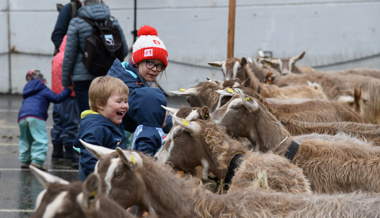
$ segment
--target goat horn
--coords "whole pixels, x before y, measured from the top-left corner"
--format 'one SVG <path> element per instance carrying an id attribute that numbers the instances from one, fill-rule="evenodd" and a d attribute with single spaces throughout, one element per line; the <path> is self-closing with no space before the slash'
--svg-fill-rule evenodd
<path id="1" fill-rule="evenodd" d="M 162 107 L 172 115 L 176 114 L 179 110 L 179 109 L 174 108 L 166 107 L 162 105 L 160 106 Z"/>
<path id="2" fill-rule="evenodd" d="M 37 168 L 32 165 L 29 166 L 29 167 L 32 172 L 36 177 L 41 184 L 46 188 L 48 187 L 48 184 L 55 183 L 65 184 L 69 184 L 69 182 L 63 179 L 56 176 L 52 175 Z"/>
<path id="3" fill-rule="evenodd" d="M 81 139 L 79 139 L 79 140 L 84 147 L 92 154 L 99 159 L 101 156 L 109 154 L 113 152 L 115 150 L 104 147 L 90 144 L 86 142 Z"/>

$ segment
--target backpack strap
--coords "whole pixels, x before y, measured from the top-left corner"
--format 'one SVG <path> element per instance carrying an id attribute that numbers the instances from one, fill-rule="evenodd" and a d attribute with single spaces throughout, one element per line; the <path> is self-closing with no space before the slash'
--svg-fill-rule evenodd
<path id="1" fill-rule="evenodd" d="M 90 19 L 82 16 L 78 16 L 78 18 L 82 19 L 88 23 L 93 27 L 97 25 L 98 24 L 96 24 Z"/>

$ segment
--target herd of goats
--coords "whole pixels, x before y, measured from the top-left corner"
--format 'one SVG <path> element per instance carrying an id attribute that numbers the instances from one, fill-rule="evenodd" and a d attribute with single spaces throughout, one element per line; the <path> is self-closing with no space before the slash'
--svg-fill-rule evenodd
<path id="1" fill-rule="evenodd" d="M 84 182 L 69 182 L 31 166 L 31 170 L 45 188 L 36 199 L 36 210 L 32 217 L 170 217 L 348 217 L 380 217 L 380 70 L 363 68 L 343 71 L 318 71 L 308 66 L 297 66 L 296 62 L 304 56 L 304 52 L 298 56 L 290 58 L 274 58 L 259 56 L 253 60 L 249 58 L 232 58 L 222 61 L 209 62 L 209 66 L 220 67 L 226 78 L 222 81 L 208 79 L 188 89 L 181 89 L 172 93 L 186 97 L 189 105 L 178 108 L 164 107 L 173 117 L 173 127 L 166 137 L 162 147 L 153 158 L 132 150 L 110 149 L 80 141 L 98 160 L 95 170 Z M 137 208 L 136 215 L 129 212 L 130 208 Z"/>

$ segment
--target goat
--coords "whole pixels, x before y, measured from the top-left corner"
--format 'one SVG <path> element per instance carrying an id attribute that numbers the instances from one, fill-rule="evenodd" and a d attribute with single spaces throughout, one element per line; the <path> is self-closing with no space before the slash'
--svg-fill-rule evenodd
<path id="1" fill-rule="evenodd" d="M 260 94 L 265 98 L 279 98 L 283 99 L 294 98 L 317 99 L 327 99 L 327 97 L 324 93 L 322 87 L 316 83 L 312 83 L 308 82 L 308 85 L 299 85 L 293 86 L 279 87 L 275 85 L 269 85 L 264 83 L 260 83 L 257 78 L 254 76 L 243 81 L 239 79 L 235 79 L 227 80 L 221 83 L 221 87 L 225 88 L 229 87 L 233 88 L 243 86 L 248 87 L 252 89 Z"/>
<path id="2" fill-rule="evenodd" d="M 257 181 L 260 173 L 265 171 L 267 184 L 263 186 L 272 191 L 278 191 L 294 193 L 310 193 L 310 187 L 302 172 L 299 168 L 292 164 L 285 158 L 270 153 L 264 154 L 248 151 L 243 144 L 227 135 L 223 127 L 216 125 L 211 119 L 202 119 L 186 120 L 173 115 L 173 119 L 176 124 L 166 138 L 164 144 L 155 156 L 158 162 L 165 163 L 170 163 L 173 167 L 195 175 L 197 166 L 202 166 L 202 179 L 207 180 L 211 172 L 219 182 L 218 193 L 224 188 L 231 191 L 252 189 Z"/>
<path id="3" fill-rule="evenodd" d="M 125 210 L 119 205 L 105 196 L 102 192 L 100 176 L 93 174 L 89 175 L 87 179 L 83 182 L 72 182 L 70 183 L 58 177 L 49 174 L 31 166 L 30 169 L 40 182 L 46 189 L 40 193 L 37 199 L 36 206 L 36 210 L 32 217 L 33 218 L 43 217 L 46 218 L 60 217 L 83 218 L 101 218 L 105 217 L 126 218 L 132 218 L 136 217 Z M 154 214 L 153 209 L 151 213 Z M 151 215 L 153 217 L 157 216 Z"/>
<path id="4" fill-rule="evenodd" d="M 353 143 L 342 145 L 316 140 L 307 140 L 300 144 L 294 142 L 293 138 L 277 118 L 276 118 L 259 102 L 246 95 L 234 95 L 229 102 L 217 110 L 211 113 L 211 117 L 217 124 L 225 126 L 227 131 L 231 134 L 248 138 L 254 146 L 255 144 L 260 152 L 266 152 L 271 151 L 276 154 L 286 156 L 296 165 L 303 169 L 304 173 L 311 183 L 312 191 L 319 193 L 351 192 L 357 190 L 380 192 L 380 158 L 377 147 L 361 146 Z"/>
<path id="5" fill-rule="evenodd" d="M 263 191 L 256 191 L 232 192 L 221 195 L 214 194 L 204 189 L 199 180 L 191 177 L 179 178 L 173 174 L 173 169 L 167 165 L 159 164 L 152 158 L 141 153 L 116 148 L 116 151 L 107 148 L 103 150 L 101 146 L 87 144 L 86 148 L 99 158 L 96 171 L 108 185 L 108 193 L 111 198 L 118 198 L 118 203 L 123 202 L 124 208 L 134 204 L 143 207 L 152 207 L 159 217 L 275 217 L 380 217 L 380 199 L 378 193 L 365 193 L 358 191 L 353 193 L 330 195 L 321 194 L 317 195 L 303 194 L 272 193 Z M 129 199 L 128 203 L 122 199 Z"/>
<path id="6" fill-rule="evenodd" d="M 276 70 L 282 75 L 287 75 L 293 73 L 297 74 L 306 73 L 311 73 L 315 71 L 312 67 L 308 66 L 298 66 L 297 67 L 296 62 L 300 60 L 304 57 L 305 53 L 305 51 L 300 54 L 294 57 L 277 58 L 263 57 L 261 56 L 257 57 L 258 62 L 264 64 L 266 64 Z"/>
<path id="7" fill-rule="evenodd" d="M 212 106 L 213 110 L 211 112 L 218 108 L 227 102 L 231 97 L 231 96 L 236 95 L 238 91 L 253 97 L 263 103 L 269 110 L 273 114 L 280 120 L 284 121 L 289 119 L 293 119 L 302 121 L 315 122 L 338 122 L 342 121 L 363 122 L 363 121 L 359 114 L 348 107 L 342 104 L 336 102 L 321 100 L 313 100 L 303 101 L 297 104 L 283 104 L 269 103 L 259 95 L 255 92 L 250 89 L 245 87 L 239 86 L 239 88 L 229 88 L 222 90 L 216 91 L 220 94 L 217 106 Z"/>
<path id="8" fill-rule="evenodd" d="M 363 123 L 343 122 L 339 122 L 339 128 L 337 122 L 329 123 L 317 123 L 313 125 L 313 123 L 308 124 L 308 122 L 302 122 L 288 120 L 288 121 L 284 122 L 284 125 L 291 135 L 298 135 L 314 133 L 326 134 L 335 135 L 339 132 L 343 132 L 351 135 L 364 141 L 370 141 L 373 145 L 380 146 L 380 129 L 376 130 L 371 124 Z M 366 131 L 354 130 L 350 130 L 349 127 L 346 128 L 345 126 L 353 126 L 354 123 L 357 126 L 361 125 L 363 129 L 367 127 L 364 126 L 368 125 L 373 129 Z"/>
<path id="9" fill-rule="evenodd" d="M 315 72 L 307 74 L 290 74 L 286 76 L 282 76 L 279 74 L 274 73 L 255 63 L 247 63 L 247 59 L 243 58 L 242 59 L 232 58 L 222 62 L 228 63 L 230 64 L 224 64 L 222 68 L 222 72 L 233 72 L 231 77 L 238 78 L 243 81 L 247 78 L 252 78 L 255 76 L 261 82 L 265 82 L 276 85 L 280 87 L 286 86 L 303 85 L 307 84 L 309 82 L 319 84 L 322 88 L 324 93 L 329 100 L 338 101 L 346 105 L 352 105 L 354 102 L 354 89 L 363 90 L 368 90 L 371 86 L 373 87 L 371 92 L 367 92 L 367 95 L 364 99 L 370 100 L 374 102 L 367 102 L 368 105 L 372 105 L 367 110 L 363 110 L 362 117 L 369 121 L 377 123 L 380 122 L 380 108 L 378 108 L 380 104 L 376 104 L 378 101 L 379 95 L 377 95 L 380 84 L 380 80 L 376 79 L 370 80 L 365 76 L 358 75 L 346 76 L 340 76 L 336 74 L 328 74 L 324 72 Z M 367 119 L 365 114 L 369 114 Z M 370 84 L 375 84 L 374 86 Z"/>
<path id="10" fill-rule="evenodd" d="M 210 80 L 209 81 L 201 82 L 195 86 L 188 89 L 181 89 L 178 91 L 171 91 L 171 93 L 182 96 L 187 96 L 187 101 L 190 105 L 203 106 L 208 106 L 210 109 L 213 105 L 215 106 L 217 101 L 218 101 L 219 94 L 214 91 L 222 88 L 220 86 L 218 83 Z"/>

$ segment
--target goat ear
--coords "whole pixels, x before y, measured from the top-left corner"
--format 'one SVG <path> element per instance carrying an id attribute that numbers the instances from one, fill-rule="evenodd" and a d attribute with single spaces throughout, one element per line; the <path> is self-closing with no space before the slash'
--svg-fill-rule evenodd
<path id="1" fill-rule="evenodd" d="M 84 147 L 92 154 L 97 158 L 99 159 L 100 157 L 111 153 L 115 151 L 114 150 L 104 147 L 90 144 L 81 139 L 79 139 L 79 140 Z"/>
<path id="2" fill-rule="evenodd" d="M 270 66 L 274 67 L 274 68 L 279 66 L 279 64 L 278 59 L 263 59 L 262 62 Z"/>
<path id="3" fill-rule="evenodd" d="M 294 61 L 292 62 L 295 62 L 303 58 L 305 54 L 305 51 L 303 51 L 300 55 L 290 58 Z"/>
<path id="4" fill-rule="evenodd" d="M 174 108 L 166 107 L 162 105 L 160 106 L 162 107 L 172 115 L 176 114 L 179 110 L 179 109 Z"/>
<path id="5" fill-rule="evenodd" d="M 177 117 L 178 116 L 172 116 L 172 118 L 176 123 L 180 125 L 187 130 L 190 134 L 194 136 L 195 135 L 199 135 L 201 130 L 201 129 L 197 122 L 193 121 L 189 121 L 185 119 Z"/>
<path id="6" fill-rule="evenodd" d="M 188 88 L 190 89 L 181 89 L 177 91 L 170 91 L 171 93 L 182 96 L 193 96 L 197 95 L 197 93 L 196 89 L 192 88 Z"/>
<path id="7" fill-rule="evenodd" d="M 54 183 L 58 183 L 67 185 L 69 182 L 63 179 L 56 176 L 52 175 L 37 168 L 31 165 L 29 167 L 32 172 L 36 177 L 41 184 L 46 188 L 47 188 L 49 184 Z"/>
<path id="8" fill-rule="evenodd" d="M 101 192 L 101 180 L 98 174 L 93 173 L 89 175 L 82 185 L 83 199 L 83 207 L 85 208 L 89 208 L 89 206 L 98 196 Z"/>
<path id="9" fill-rule="evenodd" d="M 251 97 L 247 95 L 245 95 L 239 90 L 236 91 L 239 93 L 239 94 L 242 100 L 242 101 L 247 108 L 249 112 L 256 112 L 259 108 L 259 104 Z"/>
<path id="10" fill-rule="evenodd" d="M 222 65 L 226 62 L 224 61 L 215 61 L 211 62 L 208 62 L 209 65 L 213 67 L 222 67 Z"/>
<path id="11" fill-rule="evenodd" d="M 141 167 L 143 163 L 141 157 L 137 152 L 125 150 L 120 149 L 122 148 L 116 147 L 116 151 L 123 162 L 125 164 L 132 170 L 137 168 Z"/>
<path id="12" fill-rule="evenodd" d="M 242 57 L 240 63 L 242 68 L 246 66 L 248 62 L 246 58 L 244 57 Z"/>
<path id="13" fill-rule="evenodd" d="M 245 79 L 242 83 L 242 86 L 247 87 L 251 87 L 252 86 L 252 82 L 251 78 L 247 77 L 249 78 Z"/>
<path id="14" fill-rule="evenodd" d="M 201 115 L 202 119 L 206 120 L 210 118 L 210 114 L 209 109 L 207 106 L 203 106 L 201 109 Z"/>
<path id="15" fill-rule="evenodd" d="M 361 109 L 360 104 L 361 94 L 361 90 L 357 88 L 354 88 L 354 108 L 356 112 L 360 113 Z"/>

